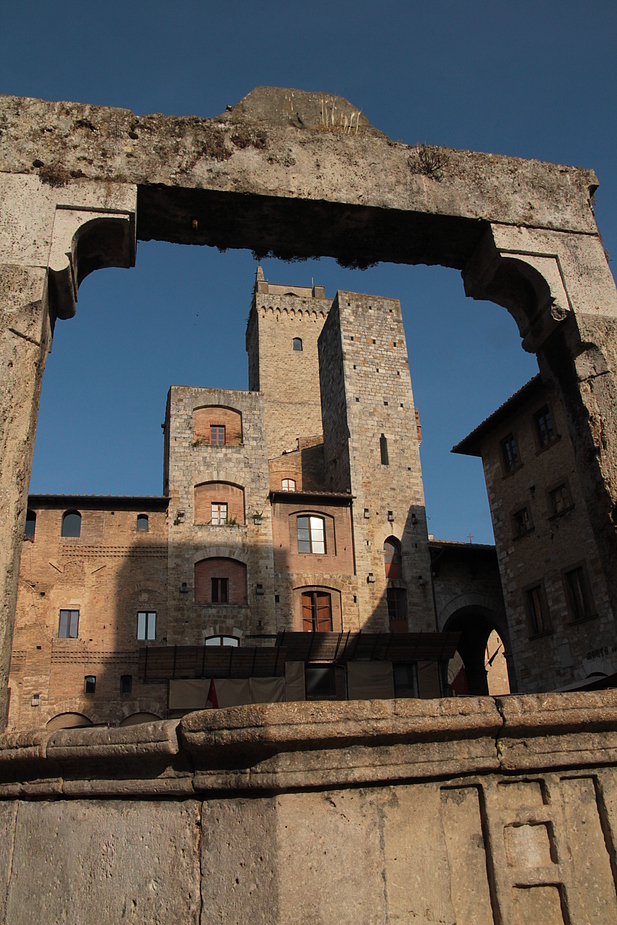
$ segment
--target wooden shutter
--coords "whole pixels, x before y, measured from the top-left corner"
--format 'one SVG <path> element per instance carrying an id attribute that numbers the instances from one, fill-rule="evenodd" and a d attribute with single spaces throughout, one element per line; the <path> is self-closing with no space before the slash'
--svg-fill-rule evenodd
<path id="1" fill-rule="evenodd" d="M 316 593 L 317 627 L 317 632 L 332 632 L 332 624 L 331 601 L 330 594 Z"/>
<path id="2" fill-rule="evenodd" d="M 313 619 L 312 600 L 313 596 L 312 593 L 302 593 L 302 606 L 303 628 L 303 632 L 313 632 Z"/>

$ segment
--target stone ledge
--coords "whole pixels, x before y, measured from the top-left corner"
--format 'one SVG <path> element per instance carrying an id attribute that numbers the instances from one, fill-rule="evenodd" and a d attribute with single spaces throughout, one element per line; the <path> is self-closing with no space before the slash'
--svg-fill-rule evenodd
<path id="1" fill-rule="evenodd" d="M 206 792 L 275 791 L 458 777 L 501 771 L 510 772 L 616 764 L 617 760 L 617 691 L 480 698 L 265 704 L 196 712 L 179 719 L 121 728 L 99 728 L 10 733 L 0 737 L 0 798 L 159 796 L 184 796 Z"/>

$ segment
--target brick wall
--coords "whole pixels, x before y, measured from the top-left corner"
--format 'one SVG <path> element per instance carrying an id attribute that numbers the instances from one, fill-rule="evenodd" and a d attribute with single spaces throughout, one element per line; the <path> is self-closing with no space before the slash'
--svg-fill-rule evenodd
<path id="1" fill-rule="evenodd" d="M 150 712 L 163 717 L 167 706 L 165 685 L 142 685 L 137 676 L 138 653 L 144 643 L 137 640 L 137 611 L 156 611 L 156 643 L 165 639 L 167 631 L 167 514 L 161 501 L 152 509 L 147 500 L 62 498 L 54 500 L 32 498 L 30 506 L 36 513 L 35 541 L 23 543 L 10 680 L 11 694 L 9 728 L 43 726 L 60 712 L 80 712 L 91 721 L 118 723 L 133 713 Z M 60 609 L 79 610 L 78 638 L 58 638 Z M 78 509 L 82 516 L 80 538 L 61 538 L 62 515 L 68 509 Z M 120 676 L 132 675 L 132 693 L 120 695 Z M 87 674 L 96 676 L 95 695 L 84 694 L 84 679 Z M 148 532 L 137 532 L 137 514 L 148 514 Z"/>
<path id="2" fill-rule="evenodd" d="M 193 441 L 199 441 L 211 444 L 211 426 L 225 426 L 225 445 L 238 446 L 242 441 L 242 416 L 238 411 L 221 406 L 208 406 L 193 410 Z"/>
<path id="3" fill-rule="evenodd" d="M 238 525 L 245 525 L 244 488 L 226 482 L 210 482 L 195 486 L 194 495 L 194 516 L 196 524 L 212 524 L 212 504 L 219 504 L 223 503 L 227 505 L 227 520 L 231 522 L 235 520 Z"/>

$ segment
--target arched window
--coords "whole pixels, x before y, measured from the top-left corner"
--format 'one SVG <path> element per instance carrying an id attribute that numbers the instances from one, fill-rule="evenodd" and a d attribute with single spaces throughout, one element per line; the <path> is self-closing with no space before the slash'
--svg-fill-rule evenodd
<path id="1" fill-rule="evenodd" d="M 316 590 L 302 593 L 302 602 L 303 631 L 308 632 L 332 632 L 332 616 L 331 595 L 326 592 Z"/>
<path id="2" fill-rule="evenodd" d="M 303 349 L 302 339 L 298 337 L 294 337 L 296 338 L 293 338 L 293 350 L 296 351 L 300 351 L 300 353 Z"/>
<path id="3" fill-rule="evenodd" d="M 148 522 L 148 516 L 144 514 L 138 514 L 137 517 L 136 528 L 137 532 L 148 532 L 149 523 Z"/>
<path id="4" fill-rule="evenodd" d="M 72 537 L 76 538 L 80 537 L 81 525 L 81 514 L 76 511 L 68 511 L 63 514 L 61 536 L 64 537 Z"/>
<path id="5" fill-rule="evenodd" d="M 381 465 L 389 465 L 389 461 L 387 440 L 386 436 L 382 433 L 380 437 L 380 443 Z"/>
<path id="6" fill-rule="evenodd" d="M 24 532 L 24 539 L 29 539 L 27 540 L 33 541 L 35 536 L 36 520 L 36 514 L 33 510 L 28 510 L 26 520 Z"/>
<path id="7" fill-rule="evenodd" d="M 225 635 L 218 635 L 206 638 L 205 643 L 206 646 L 214 646 L 235 647 L 239 647 L 239 640 L 237 637 Z"/>
<path id="8" fill-rule="evenodd" d="M 323 518 L 314 516 L 299 516 L 297 520 L 298 553 L 325 554 L 325 523 Z"/>
<path id="9" fill-rule="evenodd" d="M 293 479 L 287 478 L 282 480 L 282 491 L 295 491 L 296 487 L 296 481 Z"/>
<path id="10" fill-rule="evenodd" d="M 227 604 L 234 604 L 245 605 L 247 601 L 247 572 L 245 564 L 234 559 L 223 557 L 213 557 L 201 560 L 195 564 L 194 573 L 195 603 L 208 605 Z"/>
<path id="11" fill-rule="evenodd" d="M 387 578 L 402 578 L 402 573 L 401 546 L 399 540 L 393 536 L 389 536 L 384 543 L 384 556 L 385 574 Z"/>

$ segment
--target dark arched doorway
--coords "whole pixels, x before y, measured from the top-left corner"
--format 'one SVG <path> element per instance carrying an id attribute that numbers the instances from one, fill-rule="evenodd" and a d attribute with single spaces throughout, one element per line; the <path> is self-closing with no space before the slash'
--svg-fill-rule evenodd
<path id="1" fill-rule="evenodd" d="M 486 695 L 511 692 L 507 672 L 500 672 L 501 678 L 497 673 L 497 666 L 505 659 L 505 634 L 491 615 L 473 607 L 464 607 L 454 613 L 449 619 L 444 628 L 446 632 L 461 632 L 457 652 L 461 659 L 451 659 L 451 673 L 453 677 L 449 678 L 454 694 Z M 489 676 L 493 681 L 489 690 Z"/>

